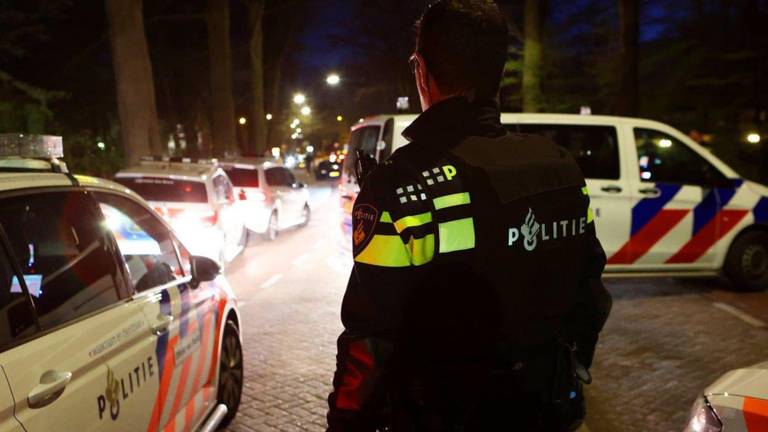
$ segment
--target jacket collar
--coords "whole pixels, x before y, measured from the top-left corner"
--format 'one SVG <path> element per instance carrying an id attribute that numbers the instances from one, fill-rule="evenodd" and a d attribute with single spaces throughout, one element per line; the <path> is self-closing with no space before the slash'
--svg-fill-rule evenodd
<path id="1" fill-rule="evenodd" d="M 414 120 L 412 124 L 403 131 L 402 135 L 410 142 L 416 142 L 420 145 L 431 143 L 444 146 L 456 144 L 467 136 L 497 137 L 504 135 L 506 131 L 501 124 L 499 108 L 496 102 L 492 100 L 471 102 L 465 97 L 457 96 L 442 101 L 434 105 Z"/>

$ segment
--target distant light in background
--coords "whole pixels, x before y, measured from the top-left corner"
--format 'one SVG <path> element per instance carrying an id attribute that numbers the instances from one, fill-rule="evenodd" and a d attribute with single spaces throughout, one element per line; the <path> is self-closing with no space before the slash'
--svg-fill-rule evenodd
<path id="1" fill-rule="evenodd" d="M 297 126 L 300 122 L 300 119 L 296 118 L 294 118 L 292 122 L 293 124 L 294 122 Z"/>
<path id="2" fill-rule="evenodd" d="M 364 122 L 364 118 L 360 118 L 358 121 L 358 123 L 360 123 Z"/>
<path id="3" fill-rule="evenodd" d="M 308 145 L 306 148 L 306 152 L 309 153 L 313 153 L 314 151 L 314 147 L 312 145 Z"/>
<path id="4" fill-rule="evenodd" d="M 274 147 L 271 149 L 271 153 L 274 158 L 279 158 L 280 156 L 280 148 L 278 147 Z"/>
<path id="5" fill-rule="evenodd" d="M 240 117 L 238 121 L 240 125 L 245 125 L 247 123 L 247 119 L 244 117 Z"/>
<path id="6" fill-rule="evenodd" d="M 309 116 L 310 115 L 312 111 L 310 107 L 305 105 L 301 109 L 301 114 L 305 116 Z"/>
<path id="7" fill-rule="evenodd" d="M 659 147 L 664 148 L 668 148 L 672 146 L 672 141 L 668 139 L 664 138 L 664 139 L 659 140 L 658 145 Z"/>
<path id="8" fill-rule="evenodd" d="M 757 133 L 752 132 L 754 133 L 749 133 L 746 138 L 749 143 L 753 144 L 757 144 L 761 142 L 761 136 Z"/>
<path id="9" fill-rule="evenodd" d="M 301 93 L 296 93 L 293 98 L 293 102 L 298 105 L 301 105 L 305 103 L 306 101 L 306 97 L 305 95 Z"/>
<path id="10" fill-rule="evenodd" d="M 301 133 L 302 131 L 302 129 L 301 128 L 297 128 L 296 131 L 296 133 Z"/>
<path id="11" fill-rule="evenodd" d="M 337 121 L 339 122 L 343 121 L 343 117 L 342 115 L 338 115 L 336 118 Z"/>
<path id="12" fill-rule="evenodd" d="M 272 120 L 273 117 L 271 113 L 267 113 L 269 114 L 266 114 L 266 120 Z"/>
<path id="13" fill-rule="evenodd" d="M 297 124 L 295 123 L 291 123 L 290 127 L 291 129 L 295 129 L 297 126 Z"/>
<path id="14" fill-rule="evenodd" d="M 104 142 L 100 141 L 97 143 L 97 147 L 101 150 L 105 150 L 106 146 Z"/>
<path id="15" fill-rule="evenodd" d="M 334 73 L 327 76 L 326 81 L 327 85 L 335 86 L 339 84 L 340 82 L 340 77 L 339 75 Z"/>

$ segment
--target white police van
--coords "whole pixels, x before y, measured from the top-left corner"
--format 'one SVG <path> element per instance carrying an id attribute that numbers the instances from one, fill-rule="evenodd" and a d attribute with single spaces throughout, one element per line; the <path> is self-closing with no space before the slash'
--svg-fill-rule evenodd
<path id="1" fill-rule="evenodd" d="M 606 276 L 715 276 L 723 272 L 737 290 L 760 290 L 768 288 L 768 188 L 744 179 L 708 151 L 674 128 L 658 122 L 644 119 L 587 115 L 502 113 L 501 121 L 510 131 L 548 136 L 575 156 L 586 178 L 598 235 L 608 256 Z M 367 118 L 353 127 L 350 145 L 350 156 L 345 164 L 340 187 L 345 231 L 351 231 L 351 209 L 357 192 L 352 173 L 355 162 L 354 150 L 361 149 L 381 161 L 407 142 L 400 134 L 417 117 L 413 115 L 384 115 Z"/>
<path id="2" fill-rule="evenodd" d="M 0 431 L 160 431 L 210 431 L 232 420 L 239 406 L 243 377 L 240 320 L 234 295 L 215 260 L 192 255 L 165 222 L 139 196 L 120 184 L 96 178 L 69 174 L 55 158 L 63 156 L 60 137 L 0 135 L 0 307 L 3 323 L 0 330 Z"/>

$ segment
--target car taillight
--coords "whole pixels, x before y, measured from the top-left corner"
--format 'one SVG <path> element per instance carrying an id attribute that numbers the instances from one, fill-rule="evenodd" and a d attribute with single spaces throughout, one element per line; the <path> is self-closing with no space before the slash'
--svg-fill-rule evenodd
<path id="1" fill-rule="evenodd" d="M 242 201 L 247 200 L 247 195 L 245 190 L 243 189 L 241 189 L 238 195 L 238 200 Z"/>

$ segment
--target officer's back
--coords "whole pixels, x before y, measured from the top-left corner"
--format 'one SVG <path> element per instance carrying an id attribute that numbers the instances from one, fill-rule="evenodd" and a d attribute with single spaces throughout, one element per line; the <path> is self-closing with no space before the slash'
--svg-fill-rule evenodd
<path id="1" fill-rule="evenodd" d="M 425 112 L 403 133 L 411 142 L 366 178 L 353 211 L 355 265 L 341 310 L 345 331 L 339 339 L 338 366 L 330 399 L 329 424 L 331 430 L 358 430 L 381 421 L 381 407 L 389 401 L 388 422 L 403 430 L 484 430 L 500 428 L 501 421 L 524 430 L 562 430 L 583 414 L 579 386 L 573 375 L 590 366 L 595 344 L 610 307 L 610 299 L 599 279 L 606 259 L 596 237 L 583 176 L 570 154 L 541 137 L 511 134 L 501 126 L 495 99 L 506 53 L 506 28 L 502 15 L 490 0 L 449 0 L 437 2 L 421 19 L 416 51 L 411 59 Z"/>

